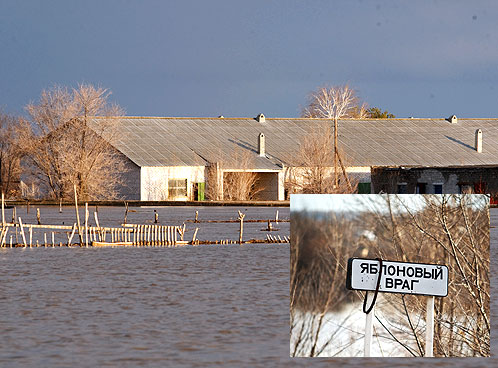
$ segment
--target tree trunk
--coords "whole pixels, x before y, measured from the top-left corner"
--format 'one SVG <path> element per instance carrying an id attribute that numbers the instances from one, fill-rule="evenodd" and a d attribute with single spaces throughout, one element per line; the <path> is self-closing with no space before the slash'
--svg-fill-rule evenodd
<path id="1" fill-rule="evenodd" d="M 338 135 L 338 123 L 337 118 L 334 118 L 334 188 L 338 188 L 338 177 L 337 173 L 338 169 L 337 162 L 337 155 Z"/>

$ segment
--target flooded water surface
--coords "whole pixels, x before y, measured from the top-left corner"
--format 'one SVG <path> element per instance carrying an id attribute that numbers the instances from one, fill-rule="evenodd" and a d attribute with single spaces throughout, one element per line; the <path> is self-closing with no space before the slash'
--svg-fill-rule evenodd
<path id="1" fill-rule="evenodd" d="M 2 275 L 0 294 L 2 342 L 0 346 L 0 365 L 9 362 L 17 362 L 21 365 L 67 366 L 76 363 L 92 365 L 146 365 L 157 363 L 191 366 L 205 362 L 246 363 L 276 359 L 276 351 L 287 355 L 281 329 L 288 323 L 288 244 L 268 245 L 257 244 L 171 248 L 133 248 L 119 249 L 59 248 L 7 249 L 0 252 L 0 271 Z"/>
<path id="2" fill-rule="evenodd" d="M 87 248 L 21 248 L 0 250 L 0 366 L 182 366 L 189 367 L 220 366 L 224 367 L 247 366 L 363 366 L 365 361 L 358 359 L 289 359 L 289 244 L 245 244 L 240 245 L 207 245 L 194 247 L 101 249 Z M 492 265 L 492 312 L 493 332 L 497 329 L 497 296 L 496 258 L 498 254 L 498 233 L 492 227 L 491 245 Z M 492 368 L 498 365 L 496 358 L 473 360 L 431 359 L 433 365 L 443 367 L 472 365 Z M 417 367 L 428 360 L 414 359 L 367 359 L 371 367 L 384 366 L 386 362 L 400 366 Z M 250 208 L 247 217 L 263 218 L 275 215 L 275 209 L 260 209 Z M 219 218 L 236 217 L 236 208 L 211 209 Z M 169 221 L 168 216 L 178 217 L 171 208 L 161 208 L 160 220 Z M 498 226 L 498 210 L 492 210 L 491 226 Z M 181 208 L 180 213 L 193 218 L 193 208 Z M 492 332 L 492 351 L 497 351 L 497 334 Z M 124 209 L 115 209 L 115 221 L 120 222 Z M 279 210 L 281 218 L 289 218 L 288 208 Z M 251 231 L 257 235 L 264 224 L 258 223 Z M 199 216 L 212 216 L 207 207 Z M 147 216 L 154 212 L 149 207 Z"/>

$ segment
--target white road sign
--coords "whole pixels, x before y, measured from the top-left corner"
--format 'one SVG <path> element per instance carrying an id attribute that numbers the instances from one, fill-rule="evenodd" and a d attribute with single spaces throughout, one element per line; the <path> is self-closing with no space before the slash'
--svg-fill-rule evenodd
<path id="1" fill-rule="evenodd" d="M 382 261 L 382 271 L 379 292 L 415 294 L 434 296 L 447 296 L 448 290 L 448 268 L 444 265 L 439 265 L 390 261 Z M 376 289 L 379 271 L 379 261 L 374 259 L 351 258 L 348 260 L 347 281 L 347 289 L 375 291 Z"/>

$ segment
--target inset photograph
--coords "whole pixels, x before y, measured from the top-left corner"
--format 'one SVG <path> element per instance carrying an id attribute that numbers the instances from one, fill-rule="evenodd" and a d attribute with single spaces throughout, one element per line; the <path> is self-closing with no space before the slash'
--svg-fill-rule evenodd
<path id="1" fill-rule="evenodd" d="M 368 194 L 302 194 L 291 196 L 290 303 L 290 357 L 485 357 L 490 355 L 490 351 L 489 196 L 482 194 L 445 195 L 441 194 L 422 195 Z"/>

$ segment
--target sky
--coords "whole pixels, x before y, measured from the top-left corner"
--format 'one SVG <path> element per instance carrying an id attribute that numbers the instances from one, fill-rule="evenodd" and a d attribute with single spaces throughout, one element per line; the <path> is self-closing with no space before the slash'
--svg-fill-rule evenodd
<path id="1" fill-rule="evenodd" d="M 291 194 L 290 207 L 291 212 L 296 211 L 338 213 L 351 212 L 366 212 L 388 213 L 389 208 L 386 200 L 388 195 L 391 199 L 392 208 L 393 212 L 404 212 L 407 210 L 414 212 L 425 208 L 425 198 L 434 200 L 439 204 L 441 200 L 441 196 L 448 196 L 451 200 L 451 195 L 446 195 L 430 194 L 426 195 L 412 194 Z M 489 205 L 489 196 L 484 194 L 473 194 L 471 195 L 464 195 L 466 199 L 464 203 L 475 209 L 486 210 Z"/>
<path id="2" fill-rule="evenodd" d="M 364 211 L 377 212 L 381 212 L 388 211 L 386 200 L 387 194 L 302 194 L 291 194 L 290 207 L 291 211 L 324 212 L 336 213 L 349 212 L 360 212 Z M 404 195 L 389 195 L 393 200 L 393 209 L 403 209 L 396 205 L 397 203 L 396 198 L 400 198 L 410 211 L 416 211 L 424 208 L 424 196 L 413 194 L 408 194 Z"/>
<path id="3" fill-rule="evenodd" d="M 129 116 L 252 117 L 262 112 L 268 117 L 298 117 L 309 92 L 320 86 L 349 84 L 369 106 L 387 110 L 398 117 L 422 117 L 445 118 L 453 114 L 463 118 L 482 118 L 497 117 L 498 95 L 498 1 L 451 1 L 391 1 L 358 0 L 312 1 L 285 0 L 135 1 L 116 0 L 98 1 L 22 1 L 0 0 L 0 108 L 9 114 L 25 114 L 23 106 L 38 99 L 42 90 L 57 85 L 73 87 L 80 83 L 90 83 L 112 90 L 111 100 L 121 106 Z"/>

